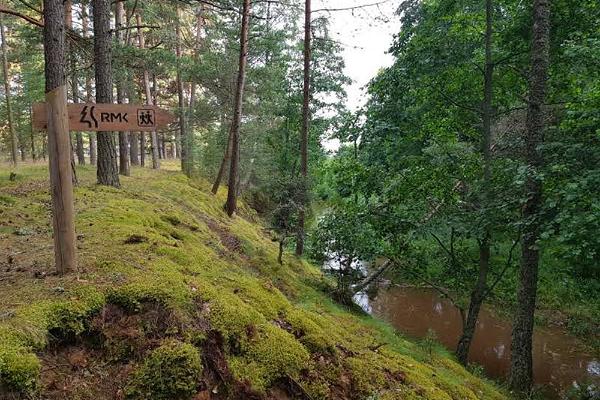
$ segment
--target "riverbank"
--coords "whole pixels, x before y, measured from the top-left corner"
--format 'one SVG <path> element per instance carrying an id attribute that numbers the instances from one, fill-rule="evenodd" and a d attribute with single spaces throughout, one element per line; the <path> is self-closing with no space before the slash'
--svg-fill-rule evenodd
<path id="1" fill-rule="evenodd" d="M 326 294 L 329 283 L 317 268 L 286 253 L 282 267 L 277 262 L 277 246 L 254 212 L 242 204 L 239 215 L 231 220 L 222 210 L 225 192 L 212 196 L 208 182 L 189 179 L 179 172 L 133 168 L 131 177 L 123 177 L 121 190 L 95 185 L 95 168 L 78 166 L 79 185 L 75 190 L 76 225 L 78 237 L 79 271 L 62 278 L 53 274 L 49 187 L 45 165 L 19 167 L 13 180 L 9 180 L 9 169 L 0 169 L 0 292 L 0 398 L 38 396 L 47 399 L 77 398 L 82 400 L 171 398 L 236 399 L 362 399 L 366 398 L 451 400 L 506 399 L 508 395 L 495 385 L 468 372 L 443 353 L 432 357 L 426 348 L 397 334 L 388 324 L 337 305 Z"/>
<path id="2" fill-rule="evenodd" d="M 588 348 L 589 352 L 600 356 L 600 283 L 591 279 L 583 281 L 575 279 L 561 263 L 547 254 L 543 254 L 540 267 L 538 293 L 535 321 L 539 327 L 559 328 L 580 339 Z M 498 316 L 510 320 L 515 313 L 517 285 L 517 273 L 506 274 L 485 302 Z M 440 266 L 439 262 L 428 256 L 426 258 L 432 260 L 424 272 L 428 277 L 428 281 L 447 281 L 444 290 L 454 293 L 462 306 L 468 307 L 471 286 L 463 280 L 449 279 L 444 279 L 444 269 Z M 428 286 L 413 275 L 405 273 L 399 269 L 390 273 L 388 277 L 394 284 L 408 284 L 416 286 Z"/>
<path id="3" fill-rule="evenodd" d="M 366 311 L 390 323 L 401 332 L 416 340 L 440 342 L 448 351 L 453 351 L 462 332 L 462 325 L 460 313 L 450 301 L 434 289 L 421 287 L 392 285 L 380 289 L 374 298 L 361 297 L 359 303 Z M 600 388 L 600 359 L 589 352 L 587 347 L 577 338 L 565 333 L 563 329 L 535 327 L 534 336 L 534 379 L 541 399 L 580 399 L 576 397 L 566 397 L 574 390 L 573 385 L 575 381 L 580 387 L 593 383 Z M 508 374 L 510 366 L 511 320 L 500 317 L 492 307 L 484 306 L 480 313 L 479 319 L 468 361 L 484 372 L 486 376 L 503 381 Z"/>

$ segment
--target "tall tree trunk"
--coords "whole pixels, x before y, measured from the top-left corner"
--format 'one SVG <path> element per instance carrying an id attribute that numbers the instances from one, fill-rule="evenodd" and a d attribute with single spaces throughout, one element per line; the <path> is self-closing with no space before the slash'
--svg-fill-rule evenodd
<path id="1" fill-rule="evenodd" d="M 35 131 L 33 125 L 33 109 L 31 104 L 30 106 L 30 123 L 31 121 L 30 128 L 30 139 L 31 151 L 32 161 L 36 162 L 37 158 L 35 144 Z"/>
<path id="2" fill-rule="evenodd" d="M 178 6 L 177 8 L 176 37 L 177 76 L 176 76 L 178 96 L 178 100 L 180 127 L 179 131 L 175 135 L 175 151 L 181 155 L 181 167 L 183 172 L 188 176 L 190 176 L 191 166 L 188 159 L 188 148 L 187 150 L 188 135 L 186 125 L 185 101 L 183 83 L 181 73 L 181 59 L 182 55 L 181 40 L 180 11 Z"/>
<path id="3" fill-rule="evenodd" d="M 94 50 L 95 73 L 96 83 L 96 103 L 113 103 L 113 96 L 111 54 L 111 34 L 110 25 L 111 15 L 110 0 L 93 0 Z M 117 162 L 117 155 L 115 139 L 112 132 L 97 132 L 98 153 L 97 168 L 97 178 L 98 184 L 120 187 L 119 176 Z"/>
<path id="4" fill-rule="evenodd" d="M 151 131 L 151 147 L 152 161 L 153 169 L 160 169 L 158 136 L 156 131 Z M 153 103 L 150 82 L 149 72 L 145 69 L 143 72 L 143 83 L 145 91 L 146 99 L 146 105 L 152 105 Z M 136 19 L 138 27 L 138 36 L 140 50 L 145 48 L 145 41 L 143 33 L 141 26 L 142 25 L 141 16 L 136 14 Z M 144 139 L 144 135 L 142 132 L 142 139 Z M 141 158 L 144 160 L 144 157 Z"/>
<path id="5" fill-rule="evenodd" d="M 494 65 L 492 57 L 493 22 L 493 7 L 492 0 L 485 0 L 486 12 L 485 53 L 484 80 L 484 97 L 482 107 L 482 123 L 483 127 L 482 138 L 483 168 L 483 180 L 482 199 L 480 207 L 487 211 L 490 199 L 489 193 L 491 182 L 491 131 L 493 112 L 493 81 Z M 470 346 L 475 332 L 480 309 L 486 297 L 488 287 L 487 283 L 490 265 L 491 247 L 491 233 L 489 227 L 490 222 L 485 212 L 483 218 L 484 230 L 483 237 L 479 242 L 479 273 L 477 283 L 471 294 L 468 313 L 463 326 L 463 331 L 456 350 L 457 358 L 463 365 L 467 364 Z"/>
<path id="6" fill-rule="evenodd" d="M 130 175 L 129 153 L 129 132 L 119 132 L 119 172 L 121 175 L 128 176 Z M 124 31 L 123 29 L 125 18 L 125 10 L 123 1 L 117 1 L 115 5 L 115 26 L 117 30 L 117 40 L 120 45 L 125 45 Z M 116 87 L 117 91 L 117 100 L 118 104 L 125 104 L 125 97 L 124 88 L 125 84 L 123 66 L 118 66 Z"/>
<path id="7" fill-rule="evenodd" d="M 73 25 L 72 8 L 72 0 L 64 0 L 65 8 L 65 26 L 67 30 L 71 30 Z M 76 172 L 75 159 L 75 147 L 73 144 L 73 142 L 69 132 L 70 147 L 71 149 L 71 159 L 72 179 L 73 185 L 77 185 L 78 181 Z M 74 58 L 71 52 L 68 41 L 66 41 L 65 45 L 68 61 L 71 67 L 71 83 L 75 78 Z M 72 101 L 76 103 L 76 89 L 72 93 Z"/>
<path id="8" fill-rule="evenodd" d="M 11 150 L 12 162 L 15 167 L 18 163 L 18 144 L 16 132 L 12 116 L 11 92 L 10 85 L 10 78 L 7 57 L 7 50 L 5 29 L 3 21 L 3 15 L 0 13 L 0 33 L 2 42 L 1 47 L 2 54 L 3 72 L 5 92 L 5 99 L 7 111 L 7 118 L 9 126 Z"/>
<path id="9" fill-rule="evenodd" d="M 191 82 L 189 103 L 188 124 L 188 132 L 182 145 L 182 152 L 185 147 L 185 155 L 187 162 L 190 166 L 190 169 L 193 169 L 194 163 L 194 156 L 193 152 L 194 144 L 194 122 L 193 118 L 196 100 L 196 91 L 197 89 L 195 80 Z M 202 38 L 202 30 L 204 23 L 203 12 L 204 8 L 203 4 L 199 4 L 196 16 L 196 42 L 194 52 L 194 61 L 198 63 L 200 49 Z"/>
<path id="10" fill-rule="evenodd" d="M 241 28 L 239 63 L 235 101 L 231 131 L 232 139 L 228 188 L 228 193 L 226 205 L 226 210 L 230 218 L 235 213 L 237 206 L 237 186 L 239 170 L 239 156 L 240 134 L 240 129 L 242 114 L 243 98 L 246 74 L 250 11 L 251 5 L 250 0 L 243 0 L 243 6 Z"/>
<path id="11" fill-rule="evenodd" d="M 49 109 L 48 116 L 48 139 L 51 193 L 53 208 L 53 220 L 56 270 L 60 275 L 76 269 L 76 258 L 73 192 L 70 163 L 71 158 L 70 154 L 68 116 L 67 111 L 67 87 L 66 76 L 64 67 L 66 62 L 65 19 L 65 11 L 63 0 L 44 0 L 44 43 L 46 95 L 46 100 Z"/>
<path id="12" fill-rule="evenodd" d="M 71 84 L 72 102 L 77 103 L 80 101 L 77 71 L 77 62 L 76 58 L 69 48 L 67 41 L 67 51 L 69 55 L 69 59 L 71 72 Z M 82 133 L 77 131 L 75 134 L 75 153 L 79 165 L 84 165 L 85 162 Z M 72 0 L 68 0 L 65 2 L 66 18 L 66 25 L 67 29 L 72 29 L 73 25 L 73 21 Z M 73 159 L 73 168 L 74 166 L 74 157 Z M 76 184 L 76 178 L 74 182 Z"/>
<path id="13" fill-rule="evenodd" d="M 306 209 L 308 205 L 308 140 L 310 125 L 310 76 L 311 42 L 311 0 L 305 0 L 305 16 L 304 39 L 304 70 L 302 124 L 300 139 L 300 145 L 302 197 L 302 207 L 299 213 L 297 232 L 296 248 L 295 252 L 297 256 L 302 256 L 304 252 L 305 226 Z"/>
<path id="14" fill-rule="evenodd" d="M 140 166 L 144 167 L 145 166 L 146 148 L 146 139 L 145 132 L 141 132 L 139 133 L 140 147 Z"/>
<path id="15" fill-rule="evenodd" d="M 529 88 L 529 98 L 526 125 L 525 145 L 528 170 L 525 188 L 527 199 L 522 211 L 524 223 L 522 242 L 517 308 L 513 324 L 511 352 L 511 367 L 509 383 L 512 389 L 523 392 L 530 390 L 533 377 L 532 354 L 532 340 L 537 291 L 539 256 L 537 244 L 540 234 L 540 212 L 542 204 L 542 181 L 538 178 L 543 163 L 543 159 L 539 146 L 543 143 L 545 127 L 543 105 L 546 97 L 549 63 L 550 21 L 550 7 L 549 0 L 534 0 L 531 55 L 531 66 Z"/>
<path id="16" fill-rule="evenodd" d="M 82 35 L 85 39 L 89 37 L 89 1 L 83 1 L 82 4 Z M 93 132 L 88 133 L 89 146 L 90 160 L 90 164 L 95 166 L 97 163 L 97 143 L 96 134 Z M 93 102 L 92 84 L 90 72 L 86 71 L 85 76 L 86 98 L 86 102 L 90 103 Z"/>
<path id="17" fill-rule="evenodd" d="M 229 161 L 231 150 L 233 138 L 231 129 L 233 125 L 230 125 L 225 151 L 216 177 L 212 187 L 212 193 L 216 195 L 221 184 L 222 179 L 225 173 L 225 170 Z M 221 126 L 225 125 L 224 113 L 222 113 Z"/>

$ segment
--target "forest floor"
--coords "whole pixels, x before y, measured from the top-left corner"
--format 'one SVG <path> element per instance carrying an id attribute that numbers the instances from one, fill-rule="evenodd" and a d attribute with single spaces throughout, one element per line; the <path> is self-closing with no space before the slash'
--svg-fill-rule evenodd
<path id="1" fill-rule="evenodd" d="M 253 211 L 242 204 L 238 216 L 230 220 L 222 210 L 225 190 L 213 197 L 206 181 L 188 179 L 167 162 L 163 171 L 133 168 L 131 177 L 121 177 L 122 189 L 97 186 L 93 167 L 78 167 L 80 183 L 75 192 L 76 223 L 79 271 L 60 278 L 53 273 L 50 189 L 45 165 L 24 165 L 15 170 L 16 180 L 9 180 L 10 169 L 0 167 L 0 366 L 0 398 L 89 399 L 216 399 L 233 398 L 256 399 L 506 399 L 504 391 L 490 382 L 470 374 L 441 349 L 431 349 L 405 339 L 392 328 L 356 310 L 340 307 L 329 298 L 330 283 L 317 268 L 286 253 L 283 266 L 277 264 L 277 247 L 268 231 Z"/>

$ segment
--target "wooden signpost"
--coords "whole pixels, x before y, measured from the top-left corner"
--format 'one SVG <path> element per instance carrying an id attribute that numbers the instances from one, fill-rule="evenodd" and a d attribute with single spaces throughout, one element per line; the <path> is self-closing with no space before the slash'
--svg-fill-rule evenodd
<path id="1" fill-rule="evenodd" d="M 47 82 L 52 83 L 46 95 L 47 102 L 33 105 L 33 127 L 38 130 L 48 130 L 48 145 L 50 164 L 50 176 L 53 207 L 53 220 L 56 267 L 60 275 L 76 269 L 76 240 L 75 233 L 73 195 L 70 165 L 70 148 L 68 131 L 154 131 L 165 127 L 175 119 L 173 115 L 155 106 L 123 104 L 97 104 L 93 103 L 75 104 L 67 104 L 66 84 L 62 83 L 64 74 L 50 74 L 53 70 L 47 68 Z M 61 62 L 53 63 L 60 66 Z M 46 34 L 54 32 L 50 30 Z"/>
<path id="2" fill-rule="evenodd" d="M 154 131 L 165 127 L 175 120 L 174 116 L 170 113 L 152 105 L 112 104 L 79 103 L 75 104 L 68 104 L 69 131 L 110 131 L 120 132 L 127 131 Z M 33 105 L 33 127 L 38 130 L 46 130 L 48 125 L 47 103 L 38 103 Z"/>

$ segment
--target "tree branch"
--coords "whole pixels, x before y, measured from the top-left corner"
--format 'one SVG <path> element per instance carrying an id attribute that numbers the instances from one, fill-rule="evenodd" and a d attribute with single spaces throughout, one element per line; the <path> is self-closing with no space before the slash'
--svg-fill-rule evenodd
<path id="1" fill-rule="evenodd" d="M 359 9 L 371 7 L 378 6 L 382 4 L 390 2 L 392 0 L 384 0 L 374 3 L 373 3 L 361 5 L 349 7 L 335 8 L 325 8 L 312 10 L 312 13 L 321 12 L 329 12 L 346 11 Z"/>

